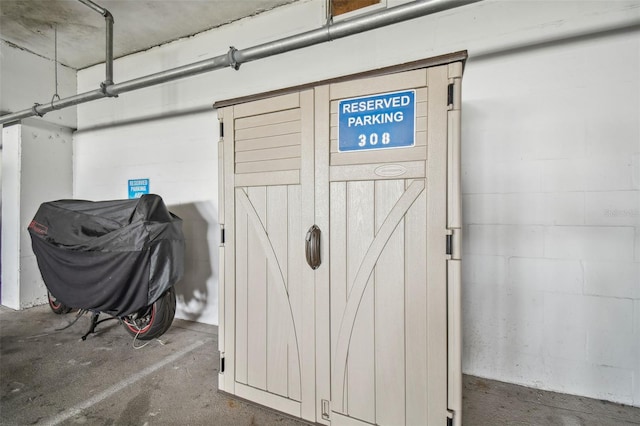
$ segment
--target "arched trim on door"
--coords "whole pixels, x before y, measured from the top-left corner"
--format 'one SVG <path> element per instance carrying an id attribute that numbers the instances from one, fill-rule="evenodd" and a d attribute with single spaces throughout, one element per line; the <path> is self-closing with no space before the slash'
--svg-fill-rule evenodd
<path id="1" fill-rule="evenodd" d="M 348 354 L 352 334 L 359 307 L 370 277 L 379 258 L 385 246 L 404 216 L 425 188 L 425 180 L 417 180 L 412 182 L 396 203 L 384 221 L 378 233 L 370 245 L 360 265 L 352 286 L 342 318 L 337 340 L 335 352 L 333 378 L 336 384 L 335 388 L 336 392 L 333 399 L 334 404 L 333 411 L 344 412 L 344 392 Z"/>

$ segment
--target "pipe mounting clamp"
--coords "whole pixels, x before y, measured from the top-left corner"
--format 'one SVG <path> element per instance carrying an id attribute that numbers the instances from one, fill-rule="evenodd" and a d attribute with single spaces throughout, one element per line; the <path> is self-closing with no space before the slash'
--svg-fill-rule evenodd
<path id="1" fill-rule="evenodd" d="M 236 61 L 235 56 L 235 52 L 239 51 L 235 47 L 231 46 L 227 54 L 228 59 L 230 67 L 231 67 L 235 70 L 238 70 L 241 64 Z"/>
<path id="2" fill-rule="evenodd" d="M 42 117 L 45 115 L 38 112 L 37 107 L 41 106 L 42 105 L 38 103 L 34 103 L 33 107 L 32 105 L 32 110 L 33 114 L 39 116 L 37 117 Z"/>
<path id="3" fill-rule="evenodd" d="M 107 88 L 112 85 L 113 85 L 113 82 L 111 81 L 105 81 L 100 83 L 100 89 L 105 96 L 108 97 L 118 97 L 117 93 L 116 95 L 108 93 Z"/>

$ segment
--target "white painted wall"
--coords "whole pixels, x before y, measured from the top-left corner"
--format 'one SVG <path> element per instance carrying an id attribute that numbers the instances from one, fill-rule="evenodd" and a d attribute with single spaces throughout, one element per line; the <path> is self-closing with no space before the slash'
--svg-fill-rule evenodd
<path id="1" fill-rule="evenodd" d="M 183 299 L 177 315 L 217 324 L 217 252 L 216 113 L 204 111 L 216 100 L 251 94 L 466 49 L 471 53 L 463 84 L 463 178 L 465 234 L 463 284 L 464 372 L 471 374 L 548 389 L 640 405 L 640 217 L 638 201 L 640 185 L 639 104 L 640 9 L 637 1 L 556 2 L 487 0 L 477 4 L 241 66 L 240 71 L 220 71 L 79 106 L 74 165 L 74 196 L 95 199 L 125 197 L 127 178 L 150 177 L 152 190 L 185 213 L 191 273 L 177 288 Z M 208 32 L 115 61 L 115 81 L 122 81 L 221 54 L 231 45 L 242 48 L 319 27 L 324 23 L 324 0 L 307 0 Z M 78 92 L 91 89 L 102 73 L 99 66 L 78 73 Z"/>
<path id="2" fill-rule="evenodd" d="M 31 241 L 27 229 L 41 202 L 72 197 L 72 131 L 68 128 L 51 124 L 39 119 L 25 119 L 21 123 L 3 128 L 3 174 L 2 209 L 3 223 L 2 244 L 2 304 L 14 309 L 21 309 L 45 303 L 47 299 L 47 293 L 31 247 Z"/>
<path id="3" fill-rule="evenodd" d="M 56 91 L 54 62 L 14 46 L 0 39 L 0 111 L 17 112 L 30 108 L 36 103 L 49 103 Z M 62 99 L 76 94 L 76 70 L 58 64 L 58 94 Z M 45 115 L 43 119 L 51 123 L 76 129 L 76 106 L 62 110 L 53 111 Z M 96 88 L 101 80 L 95 82 Z"/>
<path id="4" fill-rule="evenodd" d="M 3 145 L 2 166 L 2 216 L 3 228 L 1 238 L 1 282 L 2 282 L 0 299 L 3 305 L 16 309 L 20 307 L 19 277 L 20 229 L 20 214 L 19 210 L 20 200 L 20 165 L 21 133 L 22 129 L 20 125 L 14 125 L 2 129 L 2 141 Z"/>
<path id="5" fill-rule="evenodd" d="M 637 249 L 640 226 L 639 156 L 640 150 L 640 61 L 640 32 L 634 32 L 552 45 L 542 48 L 470 61 L 464 81 L 463 164 L 463 198 L 465 231 L 464 266 L 464 369 L 480 376 L 640 405 L 640 254 Z"/>

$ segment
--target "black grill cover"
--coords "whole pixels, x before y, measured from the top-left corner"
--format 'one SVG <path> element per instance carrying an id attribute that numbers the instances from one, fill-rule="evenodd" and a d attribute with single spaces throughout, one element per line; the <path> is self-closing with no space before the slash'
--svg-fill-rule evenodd
<path id="1" fill-rule="evenodd" d="M 59 301 L 72 308 L 90 309 L 109 313 L 120 316 L 129 314 L 151 304 L 182 277 L 184 269 L 184 239 L 181 219 L 169 212 L 160 195 L 148 194 L 138 199 L 94 202 L 81 200 L 62 200 L 42 203 L 28 229 L 41 274 L 48 289 Z"/>

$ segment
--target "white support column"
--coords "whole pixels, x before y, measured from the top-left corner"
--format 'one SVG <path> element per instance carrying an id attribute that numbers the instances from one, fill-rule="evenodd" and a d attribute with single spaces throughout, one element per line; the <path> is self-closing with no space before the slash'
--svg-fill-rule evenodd
<path id="1" fill-rule="evenodd" d="M 2 237 L 2 304 L 14 309 L 21 309 L 46 303 L 46 291 L 32 249 L 27 227 L 41 203 L 45 201 L 72 197 L 72 131 L 68 128 L 50 124 L 38 119 L 28 119 L 19 124 L 3 129 L 3 156 L 2 203 L 3 230 Z"/>
<path id="2" fill-rule="evenodd" d="M 19 255 L 20 193 L 20 170 L 21 124 L 2 128 L 2 143 L 3 147 L 2 164 L 2 222 L 1 280 L 1 293 L 0 300 L 3 305 L 15 309 L 19 309 L 20 305 L 19 276 Z"/>

